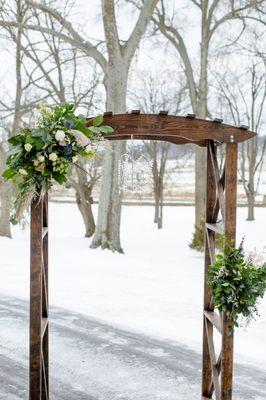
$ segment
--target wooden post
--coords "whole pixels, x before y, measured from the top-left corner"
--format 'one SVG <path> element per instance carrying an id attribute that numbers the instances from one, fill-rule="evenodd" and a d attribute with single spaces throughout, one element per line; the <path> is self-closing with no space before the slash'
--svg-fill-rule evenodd
<path id="1" fill-rule="evenodd" d="M 237 159 L 238 155 L 237 150 L 237 143 L 231 143 L 226 145 L 226 165 L 225 188 L 225 235 L 231 246 L 235 246 L 236 226 L 236 217 L 237 195 Z M 233 334 L 228 337 L 228 329 L 231 323 L 231 321 L 223 314 L 222 350 L 221 367 L 221 400 L 232 400 L 233 375 Z"/>
<path id="2" fill-rule="evenodd" d="M 212 381 L 212 370 L 206 328 L 205 315 L 203 315 L 203 347 L 202 370 L 202 397 L 208 398 L 210 393 Z M 210 224 L 214 222 L 213 219 L 214 211 L 216 203 L 216 187 L 213 168 L 209 148 L 207 154 L 207 168 L 206 201 L 206 222 Z M 212 229 L 211 231 L 206 230 L 205 239 L 205 258 L 204 281 L 204 311 L 212 311 L 213 307 L 211 303 L 211 295 L 209 287 L 206 280 L 206 274 L 208 270 L 211 263 L 211 254 L 215 251 L 214 247 L 215 241 L 215 233 Z M 211 144 L 210 142 L 208 148 Z"/>
<path id="3" fill-rule="evenodd" d="M 30 261 L 30 363 L 29 370 L 30 374 L 29 379 L 29 400 L 49 400 L 48 373 L 48 283 L 48 197 L 47 193 L 43 199 L 38 197 L 32 201 L 31 208 L 31 238 Z"/>

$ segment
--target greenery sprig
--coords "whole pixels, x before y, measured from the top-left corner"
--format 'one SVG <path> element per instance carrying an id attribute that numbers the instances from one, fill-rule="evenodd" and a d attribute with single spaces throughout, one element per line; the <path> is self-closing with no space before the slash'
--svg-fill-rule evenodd
<path id="1" fill-rule="evenodd" d="M 2 175 L 6 179 L 10 180 L 17 186 L 17 190 L 11 222 L 16 223 L 21 221 L 25 210 L 36 195 L 41 195 L 51 188 L 54 181 L 60 184 L 68 184 L 68 179 L 71 173 L 71 167 L 78 162 L 79 157 L 90 159 L 96 156 L 97 152 L 96 145 L 102 138 L 103 135 L 113 132 L 112 128 L 102 124 L 103 120 L 103 116 L 98 116 L 92 120 L 92 126 L 88 126 L 85 116 L 81 115 L 75 115 L 73 104 L 65 104 L 51 107 L 47 106 L 41 106 L 40 113 L 36 120 L 36 125 L 34 129 L 25 129 L 19 134 L 9 139 L 12 148 L 7 157 L 7 168 Z"/>
<path id="2" fill-rule="evenodd" d="M 258 299 L 263 297 L 266 289 L 266 264 L 255 254 L 246 255 L 243 249 L 243 241 L 238 249 L 225 244 L 225 250 L 223 254 L 217 254 L 215 262 L 211 265 L 207 275 L 208 282 L 212 293 L 214 304 L 220 312 L 224 313 L 232 319 L 232 325 L 229 334 L 233 331 L 234 327 L 239 327 L 239 316 L 246 317 L 248 322 L 253 318 L 258 315 Z"/>

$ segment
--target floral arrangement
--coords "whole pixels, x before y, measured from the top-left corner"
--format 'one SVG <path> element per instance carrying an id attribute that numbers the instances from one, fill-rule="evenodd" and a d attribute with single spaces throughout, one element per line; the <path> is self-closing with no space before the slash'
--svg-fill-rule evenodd
<path id="1" fill-rule="evenodd" d="M 212 293 L 214 304 L 220 312 L 225 313 L 231 318 L 232 322 L 229 334 L 233 331 L 234 327 L 239 327 L 239 316 L 247 318 L 247 323 L 259 313 L 257 307 L 259 299 L 263 297 L 266 289 L 266 265 L 258 255 L 250 253 L 246 255 L 243 249 L 243 240 L 240 246 L 236 248 L 225 245 L 225 250 L 223 254 L 217 254 L 215 262 L 211 265 L 207 275 L 208 282 Z"/>
<path id="2" fill-rule="evenodd" d="M 12 148 L 7 157 L 7 168 L 2 175 L 6 179 L 10 180 L 17 186 L 18 190 L 14 203 L 14 210 L 11 218 L 11 222 L 16 223 L 21 221 L 25 210 L 29 205 L 35 196 L 41 196 L 52 187 L 53 182 L 69 185 L 68 178 L 71 173 L 71 169 L 72 165 L 77 165 L 79 157 L 90 159 L 94 157 L 97 153 L 97 145 L 103 135 L 113 132 L 112 128 L 102 124 L 103 120 L 102 116 L 98 116 L 92 120 L 92 126 L 88 126 L 86 118 L 82 115 L 75 116 L 73 104 L 66 104 L 51 107 L 47 106 L 42 106 L 38 115 L 34 129 L 25 129 L 19 134 L 9 139 Z"/>

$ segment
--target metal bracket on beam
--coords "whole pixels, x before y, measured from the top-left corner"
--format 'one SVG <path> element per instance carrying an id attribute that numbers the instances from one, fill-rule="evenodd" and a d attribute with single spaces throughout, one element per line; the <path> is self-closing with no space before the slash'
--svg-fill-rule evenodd
<path id="1" fill-rule="evenodd" d="M 249 128 L 249 126 L 245 125 L 240 125 L 239 128 L 244 130 L 248 130 Z"/>

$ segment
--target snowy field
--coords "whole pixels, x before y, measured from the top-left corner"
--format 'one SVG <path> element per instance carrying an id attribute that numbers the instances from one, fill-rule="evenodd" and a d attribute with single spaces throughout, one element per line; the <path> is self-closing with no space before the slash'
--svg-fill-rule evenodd
<path id="1" fill-rule="evenodd" d="M 113 254 L 108 251 L 94 250 L 89 249 L 89 240 L 82 237 L 83 227 L 81 218 L 76 206 L 72 204 L 52 204 L 50 206 L 50 302 L 53 306 L 62 307 L 71 311 L 78 312 L 103 322 L 135 332 L 143 333 L 158 339 L 185 345 L 200 353 L 202 338 L 203 256 L 192 251 L 188 247 L 193 226 L 194 209 L 190 207 L 174 207 L 164 208 L 164 229 L 159 232 L 153 224 L 153 207 L 124 207 L 122 217 L 122 243 L 125 255 Z M 21 231 L 14 227 L 14 240 L 0 238 L 1 267 L 0 272 L 0 294 L 29 299 L 29 230 Z M 246 329 L 237 330 L 235 342 L 236 362 L 249 363 L 266 369 L 266 299 L 264 298 L 259 309 L 261 317 Z M 266 209 L 261 208 L 256 210 L 256 222 L 245 222 L 246 210 L 241 207 L 238 211 L 238 241 L 245 234 L 245 245 L 248 250 L 254 250 L 266 254 L 265 226 L 266 218 Z"/>

